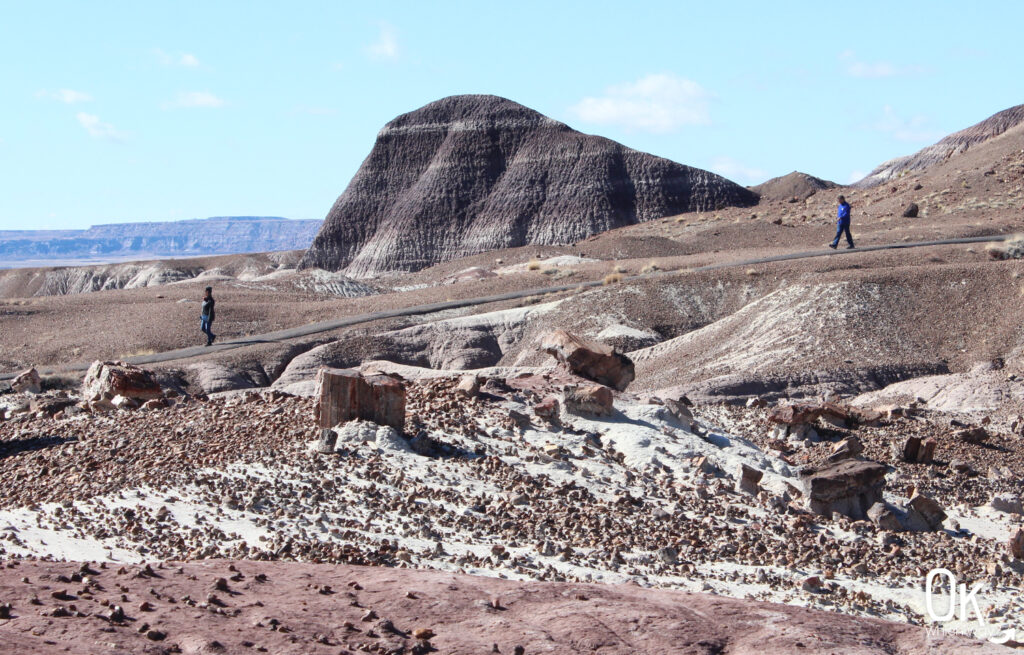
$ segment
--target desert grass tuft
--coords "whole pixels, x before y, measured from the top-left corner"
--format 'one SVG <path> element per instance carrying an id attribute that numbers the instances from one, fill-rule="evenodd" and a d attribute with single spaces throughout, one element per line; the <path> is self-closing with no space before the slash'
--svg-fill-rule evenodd
<path id="1" fill-rule="evenodd" d="M 623 281 L 622 280 L 624 276 L 620 273 L 616 272 L 616 273 L 607 274 L 603 280 L 603 285 L 609 285 Z"/>

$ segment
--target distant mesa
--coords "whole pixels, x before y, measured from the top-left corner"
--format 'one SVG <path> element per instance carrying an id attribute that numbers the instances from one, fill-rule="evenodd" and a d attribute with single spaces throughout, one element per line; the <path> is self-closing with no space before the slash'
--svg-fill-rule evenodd
<path id="1" fill-rule="evenodd" d="M 759 194 L 761 200 L 769 200 L 773 201 L 788 200 L 795 198 L 802 201 L 822 190 L 832 189 L 839 187 L 836 183 L 796 171 L 789 174 L 771 179 L 759 185 L 751 187 L 751 190 Z"/>
<path id="2" fill-rule="evenodd" d="M 92 261 L 118 261 L 132 258 L 183 257 L 306 249 L 321 226 L 321 220 L 292 220 L 276 217 L 230 216 L 163 222 L 141 222 L 97 225 L 85 230 L 46 230 L 0 231 L 0 267 L 27 262 L 37 265 Z"/>
<path id="3" fill-rule="evenodd" d="M 896 178 L 908 173 L 922 171 L 932 166 L 943 162 L 954 156 L 1000 136 L 1024 123 L 1024 105 L 1018 105 L 1002 111 L 970 127 L 947 136 L 935 144 L 922 149 L 915 154 L 894 159 L 884 163 L 869 173 L 866 177 L 851 186 L 862 188 L 869 188 Z"/>
<path id="4" fill-rule="evenodd" d="M 419 270 L 436 263 L 491 250 L 517 246 L 569 244 L 606 230 L 690 211 L 757 204 L 756 193 L 712 173 L 634 150 L 610 140 L 582 133 L 513 101 L 491 95 L 464 95 L 445 98 L 394 119 L 382 128 L 371 152 L 330 211 L 321 230 L 301 262 L 302 269 L 316 267 L 362 278 L 383 272 Z"/>

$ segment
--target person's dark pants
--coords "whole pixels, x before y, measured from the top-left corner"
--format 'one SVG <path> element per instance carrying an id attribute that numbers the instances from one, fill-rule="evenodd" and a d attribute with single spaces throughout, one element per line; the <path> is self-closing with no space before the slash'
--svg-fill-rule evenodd
<path id="1" fill-rule="evenodd" d="M 205 333 L 208 339 L 207 343 L 208 345 L 212 343 L 215 337 L 211 330 L 212 322 L 209 318 L 205 316 L 201 316 L 201 331 Z"/>
<path id="2" fill-rule="evenodd" d="M 837 247 L 842 236 L 844 233 L 849 247 L 853 249 L 854 245 L 850 229 L 850 222 L 839 222 L 837 225 L 837 232 L 835 238 L 831 244 L 833 248 Z"/>

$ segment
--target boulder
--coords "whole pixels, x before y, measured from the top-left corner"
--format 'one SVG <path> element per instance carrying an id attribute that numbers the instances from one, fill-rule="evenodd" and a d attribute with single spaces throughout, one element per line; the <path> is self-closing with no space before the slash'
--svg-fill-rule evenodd
<path id="1" fill-rule="evenodd" d="M 845 460 L 840 462 L 822 467 L 802 470 L 800 474 L 803 480 L 808 509 L 817 514 L 828 516 L 836 512 L 858 520 L 866 518 L 868 510 L 876 503 L 883 502 L 886 467 L 880 463 L 864 460 Z"/>
<path id="2" fill-rule="evenodd" d="M 480 388 L 480 380 L 477 375 L 469 374 L 461 377 L 455 388 L 456 393 L 467 398 L 471 398 L 478 395 Z"/>
<path id="3" fill-rule="evenodd" d="M 763 476 L 763 471 L 756 469 L 745 464 L 741 463 L 737 475 L 737 490 L 756 495 L 759 490 L 759 483 Z"/>
<path id="4" fill-rule="evenodd" d="M 915 525 L 913 527 L 909 524 L 917 524 L 920 522 L 916 520 L 918 516 L 923 519 L 929 530 L 936 530 L 941 528 L 943 521 L 948 517 L 941 505 L 933 499 L 925 495 L 915 492 L 908 502 L 906 507 L 908 518 L 908 523 L 907 527 L 911 529 L 920 529 Z"/>
<path id="5" fill-rule="evenodd" d="M 970 444 L 980 444 L 985 442 L 989 436 L 985 428 L 979 426 L 977 427 L 971 427 L 955 431 L 953 437 L 958 440 Z"/>
<path id="6" fill-rule="evenodd" d="M 934 439 L 923 440 L 918 436 L 908 436 L 904 444 L 900 453 L 904 461 L 912 463 L 932 463 L 937 443 Z"/>
<path id="7" fill-rule="evenodd" d="M 95 361 L 88 370 L 83 381 L 82 397 L 90 401 L 98 401 L 103 398 L 112 398 L 119 396 L 142 402 L 163 396 L 163 390 L 150 371 L 124 362 L 107 362 Z"/>
<path id="8" fill-rule="evenodd" d="M 634 364 L 630 359 L 607 345 L 583 339 L 564 330 L 559 329 L 547 335 L 542 341 L 541 348 L 553 356 L 575 374 L 621 391 L 635 378 Z"/>
<path id="9" fill-rule="evenodd" d="M 834 462 L 853 458 L 862 453 L 864 449 L 862 442 L 856 436 L 851 436 L 839 442 L 834 445 L 828 458 L 829 461 Z"/>
<path id="10" fill-rule="evenodd" d="M 880 529 L 896 532 L 902 531 L 904 529 L 896 513 L 886 504 L 882 502 L 875 502 L 869 509 L 867 513 L 867 518 Z"/>
<path id="11" fill-rule="evenodd" d="M 773 423 L 789 426 L 793 426 L 812 423 L 817 420 L 822 413 L 822 409 L 821 405 L 817 405 L 805 403 L 781 403 L 772 409 L 768 416 L 768 420 Z"/>
<path id="12" fill-rule="evenodd" d="M 1012 557 L 1019 560 L 1024 558 L 1024 528 L 1018 527 L 1014 533 L 1011 536 L 1007 544 L 1009 553 Z"/>
<path id="13" fill-rule="evenodd" d="M 11 389 L 15 392 L 38 394 L 42 392 L 42 381 L 40 376 L 35 368 L 31 368 L 19 374 L 11 383 Z"/>
<path id="14" fill-rule="evenodd" d="M 559 413 L 559 400 L 553 396 L 549 396 L 532 406 L 534 413 L 539 417 L 550 422 L 557 420 Z"/>
<path id="15" fill-rule="evenodd" d="M 919 213 L 919 206 L 915 203 L 910 203 L 904 210 L 901 217 L 910 218 L 916 218 Z"/>
<path id="16" fill-rule="evenodd" d="M 568 385 L 563 390 L 562 403 L 568 413 L 575 414 L 611 415 L 614 409 L 612 392 L 608 387 L 600 385 L 588 385 L 584 386 Z"/>
<path id="17" fill-rule="evenodd" d="M 31 413 L 48 417 L 52 417 L 63 412 L 67 407 L 76 405 L 76 400 L 67 398 L 44 396 L 39 396 L 32 399 L 29 406 Z"/>
<path id="18" fill-rule="evenodd" d="M 364 376 L 356 370 L 323 367 L 318 372 L 316 380 L 316 396 L 315 417 L 321 430 L 328 430 L 340 424 L 356 419 L 363 419 L 381 425 L 387 425 L 399 431 L 403 431 L 405 420 L 406 392 L 404 385 L 397 378 L 386 375 L 376 375 Z"/>
<path id="19" fill-rule="evenodd" d="M 114 396 L 111 400 L 112 405 L 116 408 L 121 409 L 134 409 L 139 407 L 139 403 L 135 399 L 119 394 Z"/>

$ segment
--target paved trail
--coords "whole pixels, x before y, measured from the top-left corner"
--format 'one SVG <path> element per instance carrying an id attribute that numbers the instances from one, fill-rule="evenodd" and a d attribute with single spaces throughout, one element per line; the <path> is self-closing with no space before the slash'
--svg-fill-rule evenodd
<path id="1" fill-rule="evenodd" d="M 251 345 L 272 342 L 280 342 L 383 319 L 428 314 L 448 310 L 469 307 L 545 294 L 599 287 L 604 283 L 600 279 L 587 282 L 523 290 L 501 294 L 434 303 L 359 315 L 308 324 L 264 334 L 242 337 L 210 346 L 194 346 L 157 353 L 126 358 L 129 363 L 140 365 L 187 359 L 212 353 L 241 348 Z M 758 264 L 830 256 L 837 256 L 876 251 L 961 244 L 997 242 L 1005 240 L 1006 236 L 998 235 L 866 246 L 850 250 L 815 250 L 707 265 L 688 270 L 697 272 L 749 266 Z M 78 372 L 86 370 L 92 362 L 78 362 L 51 368 L 38 369 L 41 374 L 48 375 L 57 372 Z M 680 271 L 662 271 L 648 274 L 629 276 L 624 280 L 632 280 L 677 275 Z M 0 374 L 0 380 L 9 380 L 16 376 L 17 372 Z"/>

